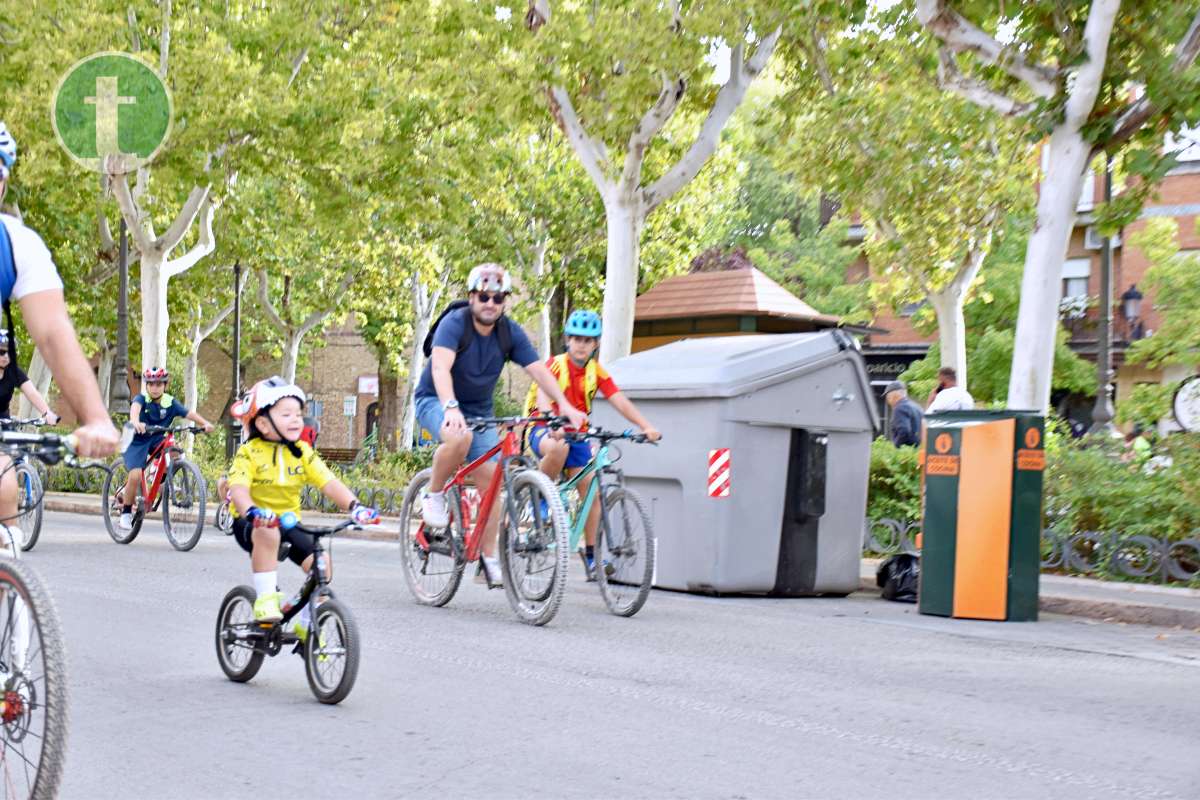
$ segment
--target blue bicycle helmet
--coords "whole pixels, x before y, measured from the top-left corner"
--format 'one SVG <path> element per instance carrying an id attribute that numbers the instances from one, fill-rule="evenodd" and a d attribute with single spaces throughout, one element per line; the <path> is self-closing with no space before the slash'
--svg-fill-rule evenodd
<path id="1" fill-rule="evenodd" d="M 591 310 L 576 310 L 569 315 L 564 330 L 565 336 L 577 336 L 598 338 L 601 334 L 602 327 L 600 315 Z"/>

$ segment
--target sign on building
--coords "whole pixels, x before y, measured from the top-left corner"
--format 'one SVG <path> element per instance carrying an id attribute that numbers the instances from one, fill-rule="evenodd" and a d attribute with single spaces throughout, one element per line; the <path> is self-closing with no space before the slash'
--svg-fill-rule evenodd
<path id="1" fill-rule="evenodd" d="M 379 392 L 379 381 L 378 376 L 360 376 L 358 379 L 358 394 L 362 395 L 365 394 L 378 396 Z"/>

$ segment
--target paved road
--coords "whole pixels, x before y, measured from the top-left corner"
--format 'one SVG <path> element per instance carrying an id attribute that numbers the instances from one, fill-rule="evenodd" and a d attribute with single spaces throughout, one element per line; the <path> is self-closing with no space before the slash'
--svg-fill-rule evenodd
<path id="1" fill-rule="evenodd" d="M 253 683 L 238 686 L 224 679 L 214 657 L 213 628 L 218 602 L 230 585 L 248 580 L 248 561 L 230 540 L 213 532 L 191 554 L 173 552 L 155 523 L 131 546 L 114 545 L 95 517 L 49 513 L 41 541 L 28 559 L 52 585 L 67 636 L 71 669 L 72 730 L 63 798 L 253 798 L 273 796 L 345 798 L 806 798 L 1195 798 L 1200 788 L 1197 734 L 1200 634 L 1050 617 L 1037 624 L 1005 625 L 919 617 L 912 608 L 865 597 L 808 600 L 712 599 L 658 591 L 632 621 L 609 616 L 593 588 L 574 575 L 562 610 L 548 629 L 515 623 L 502 596 L 467 581 L 449 609 L 418 608 L 407 595 L 393 545 L 337 541 L 338 591 L 357 616 L 366 643 L 357 687 L 340 707 L 322 707 L 310 696 L 300 659 L 286 654 L 268 662 Z M 298 582 L 298 571 L 285 564 L 288 589 Z"/>

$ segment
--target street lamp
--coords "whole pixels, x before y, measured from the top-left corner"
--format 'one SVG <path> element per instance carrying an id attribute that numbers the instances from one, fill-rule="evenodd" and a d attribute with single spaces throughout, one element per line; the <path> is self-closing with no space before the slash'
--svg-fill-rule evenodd
<path id="1" fill-rule="evenodd" d="M 1137 289 L 1136 284 L 1132 284 L 1121 296 L 1122 313 L 1130 332 L 1130 340 L 1141 339 L 1141 324 L 1134 324 L 1139 320 L 1143 294 Z"/>

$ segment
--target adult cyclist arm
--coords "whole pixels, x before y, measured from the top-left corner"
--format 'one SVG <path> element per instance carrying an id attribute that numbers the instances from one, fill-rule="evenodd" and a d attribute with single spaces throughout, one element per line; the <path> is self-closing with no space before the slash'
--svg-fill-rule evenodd
<path id="1" fill-rule="evenodd" d="M 50 368 L 65 398 L 82 424 L 75 432 L 79 454 L 86 457 L 102 457 L 115 453 L 119 436 L 104 406 L 95 377 L 81 349 L 67 311 L 62 290 L 55 289 L 35 292 L 23 296 L 19 301 L 25 323 L 35 344 Z"/>
<path id="2" fill-rule="evenodd" d="M 586 415 L 569 403 L 556 379 L 542 361 L 535 361 L 528 364 L 525 369 L 541 389 L 556 403 L 560 413 L 568 417 L 571 425 L 576 428 L 582 428 L 586 422 Z"/>
<path id="3" fill-rule="evenodd" d="M 457 408 L 445 409 L 447 403 L 456 399 L 454 391 L 451 369 L 456 359 L 456 351 L 450 348 L 438 346 L 433 346 L 431 357 L 431 376 L 439 402 L 444 410 L 443 427 L 449 432 L 456 434 L 466 433 L 466 425 L 462 412 Z"/>
<path id="4" fill-rule="evenodd" d="M 20 391 L 24 394 L 31 404 L 41 412 L 41 417 L 51 424 L 56 424 L 59 420 L 58 416 L 51 411 L 48 404 L 30 380 L 26 380 L 19 387 Z"/>

